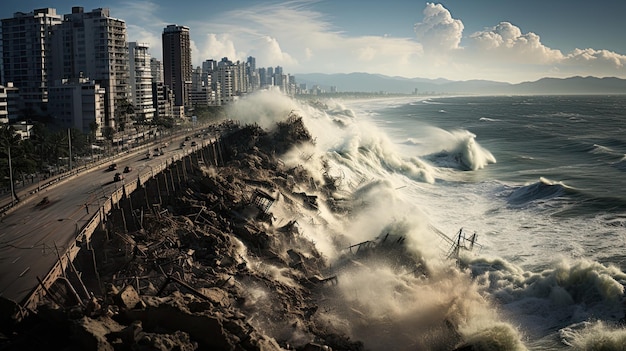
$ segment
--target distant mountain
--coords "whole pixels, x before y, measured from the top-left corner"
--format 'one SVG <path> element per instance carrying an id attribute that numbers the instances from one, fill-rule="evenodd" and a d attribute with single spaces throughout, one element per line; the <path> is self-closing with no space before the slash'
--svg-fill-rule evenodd
<path id="1" fill-rule="evenodd" d="M 393 77 L 384 75 L 364 73 L 330 74 L 312 73 L 314 74 L 295 74 L 297 84 L 307 84 L 308 89 L 315 85 L 329 92 L 331 86 L 336 87 L 338 92 L 404 93 L 409 94 L 417 90 L 419 94 L 521 94 L 626 94 L 626 80 L 612 77 L 606 78 L 589 77 L 551 78 L 545 78 L 535 81 L 516 84 L 484 80 L 452 81 L 444 79 L 436 79 Z"/>

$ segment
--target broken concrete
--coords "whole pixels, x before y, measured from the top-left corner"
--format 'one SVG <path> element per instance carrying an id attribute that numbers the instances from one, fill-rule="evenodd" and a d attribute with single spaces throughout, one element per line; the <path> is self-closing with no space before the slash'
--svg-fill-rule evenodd
<path id="1" fill-rule="evenodd" d="M 213 157 L 220 160 L 220 166 L 172 165 L 169 175 L 185 173 L 178 190 L 169 194 L 161 189 L 157 195 L 135 192 L 111 214 L 106 223 L 106 230 L 92 238 L 91 249 L 80 253 L 76 264 L 92 297 L 79 302 L 62 286 L 51 289 L 50 302 L 11 327 L 0 344 L 5 349 L 42 349 L 48 338 L 55 340 L 54 348 L 90 350 L 137 350 L 141 349 L 176 350 L 216 349 L 223 350 L 277 350 L 286 349 L 309 350 L 361 350 L 364 345 L 317 322 L 316 289 L 336 282 L 336 277 L 322 274 L 328 267 L 313 243 L 299 234 L 295 219 L 282 226 L 275 226 L 271 208 L 274 201 L 290 201 L 299 197 L 308 208 L 317 209 L 317 196 L 307 194 L 326 185 L 312 183 L 312 177 L 301 167 L 286 169 L 277 157 L 295 145 L 313 142 L 300 117 L 292 114 L 272 131 L 266 131 L 255 125 L 240 126 L 230 121 L 218 128 L 224 133 Z M 53 328 L 43 328 L 52 320 L 56 320 Z M 339 180 L 333 179 L 330 185 L 337 188 Z M 159 203 L 149 203 L 148 198 L 158 199 Z"/>

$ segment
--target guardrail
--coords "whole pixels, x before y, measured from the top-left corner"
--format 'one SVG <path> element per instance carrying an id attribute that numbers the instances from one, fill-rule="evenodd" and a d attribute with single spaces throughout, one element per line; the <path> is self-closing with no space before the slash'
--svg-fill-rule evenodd
<path id="1" fill-rule="evenodd" d="M 49 187 L 60 183 L 63 181 L 80 174 L 83 172 L 92 170 L 116 160 L 145 151 L 160 143 L 165 139 L 172 139 L 190 134 L 188 130 L 180 130 L 167 135 L 167 137 L 147 143 L 124 152 L 125 155 L 117 154 L 102 158 L 96 162 L 84 165 L 50 178 L 44 182 L 40 182 L 36 187 L 34 184 L 27 188 L 31 190 L 23 190 L 20 192 L 21 200 L 17 202 L 11 201 L 7 204 L 0 206 L 0 218 L 7 214 L 8 214 L 10 210 L 15 209 L 28 202 L 30 197 Z M 12 199 L 13 194 L 9 195 Z"/>
<path id="2" fill-rule="evenodd" d="M 111 194 L 98 209 L 97 215 L 92 216 L 90 220 L 83 226 L 64 254 L 60 255 L 59 259 L 40 283 L 21 304 L 22 307 L 33 310 L 41 300 L 45 296 L 46 292 L 63 273 L 68 266 L 76 257 L 80 251 L 83 245 L 88 248 L 91 237 L 98 227 L 103 221 L 103 217 L 123 198 L 124 194 L 128 195 L 135 191 L 137 187 L 144 184 L 164 170 L 169 166 L 168 159 L 151 167 L 150 171 L 143 174 L 139 173 L 136 181 L 126 183 L 122 183 L 120 187 L 115 189 Z M 183 159 L 201 148 L 200 146 L 196 148 L 183 150 L 182 155 L 176 154 L 171 157 L 171 165 Z"/>

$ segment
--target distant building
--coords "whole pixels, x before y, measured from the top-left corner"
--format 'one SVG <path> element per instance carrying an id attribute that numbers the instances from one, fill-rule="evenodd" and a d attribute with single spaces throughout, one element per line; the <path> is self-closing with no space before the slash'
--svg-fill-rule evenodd
<path id="1" fill-rule="evenodd" d="M 164 82 L 163 77 L 163 67 L 162 62 L 157 59 L 153 58 L 150 58 L 150 67 L 152 79 L 152 82 L 157 83 L 162 83 Z"/>
<path id="2" fill-rule="evenodd" d="M 84 133 L 91 133 L 91 128 L 96 128 L 94 129 L 96 139 L 103 140 L 103 130 L 105 117 L 106 91 L 96 82 L 87 78 L 74 78 L 72 79 L 65 79 L 50 87 L 50 91 L 49 112 L 55 120 L 58 125 L 68 128 L 74 128 L 80 130 Z"/>
<path id="3" fill-rule="evenodd" d="M 167 86 L 162 82 L 154 82 L 152 85 L 153 105 L 156 113 L 155 117 L 162 120 L 174 118 L 174 114 L 173 110 L 174 104 L 174 92 Z"/>
<path id="4" fill-rule="evenodd" d="M 190 107 L 189 91 L 192 81 L 192 69 L 190 39 L 190 32 L 187 26 L 168 25 L 164 30 L 162 34 L 162 44 L 164 83 L 173 90 L 175 98 L 175 106 L 179 106 Z"/>
<path id="5" fill-rule="evenodd" d="M 3 79 L 0 84 L 6 85 L 11 81 L 20 91 L 22 107 L 40 112 L 45 110 L 45 105 L 48 101 L 48 79 L 47 72 L 50 59 L 50 33 L 52 28 L 62 22 L 61 16 L 56 14 L 56 10 L 51 8 L 36 9 L 29 13 L 16 12 L 12 18 L 2 19 L 2 61 Z"/>
<path id="6" fill-rule="evenodd" d="M 198 67 L 193 71 L 192 78 L 192 82 L 190 96 L 191 102 L 193 106 L 207 106 L 216 105 L 216 97 L 214 92 L 212 88 L 212 72 L 205 72 L 202 68 Z"/>
<path id="7" fill-rule="evenodd" d="M 153 104 L 152 86 L 151 60 L 148 51 L 148 45 L 143 43 L 131 42 L 127 44 L 129 45 L 130 90 L 129 99 L 133 106 L 135 111 L 135 119 L 140 123 L 148 123 L 152 121 L 155 111 Z"/>

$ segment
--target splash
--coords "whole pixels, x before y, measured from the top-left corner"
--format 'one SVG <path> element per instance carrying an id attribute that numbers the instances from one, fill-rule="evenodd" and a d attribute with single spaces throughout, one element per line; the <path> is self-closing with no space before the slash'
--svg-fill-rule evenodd
<path id="1" fill-rule="evenodd" d="M 600 350 L 613 351 L 624 350 L 624 345 L 626 345 L 626 330 L 620 326 L 610 325 L 600 320 L 595 322 L 584 322 L 561 329 L 559 333 L 563 343 L 569 346 L 574 350 Z"/>
<path id="2" fill-rule="evenodd" d="M 443 258 L 439 237 L 432 230 L 428 218 L 415 203 L 410 202 L 401 189 L 408 183 L 433 184 L 438 170 L 417 157 L 405 158 L 387 136 L 356 113 L 333 101 L 310 104 L 293 102 L 282 98 L 274 99 L 268 94 L 262 97 L 242 99 L 245 106 L 236 108 L 243 115 L 256 111 L 257 116 L 265 116 L 264 110 L 274 113 L 297 110 L 315 140 L 314 144 L 295 148 L 280 156 L 286 167 L 302 167 L 314 175 L 309 184 L 294 185 L 293 193 L 304 191 L 317 197 L 319 206 L 313 210 L 297 206 L 292 194 L 281 194 L 272 210 L 279 224 L 297 217 L 297 228 L 301 235 L 309 239 L 328 261 L 330 269 L 326 274 L 337 276 L 337 285 L 319 289 L 319 309 L 315 316 L 319 322 L 344 333 L 354 340 L 362 340 L 367 350 L 453 349 L 462 345 L 481 347 L 488 345 L 503 345 L 512 350 L 523 349 L 520 334 L 500 316 L 467 271 L 460 270 L 454 262 Z M 440 130 L 441 139 L 437 146 L 450 146 L 451 154 L 460 154 L 468 169 L 478 169 L 496 161 L 492 155 L 475 142 L 475 136 L 466 131 L 446 132 Z M 252 268 L 286 287 L 293 286 L 294 277 L 280 267 L 252 265 Z M 271 310 L 271 304 L 280 303 L 267 294 L 261 285 L 250 284 L 251 300 L 266 304 L 263 310 Z M 276 330 L 275 336 L 288 331 L 289 322 L 264 318 L 265 330 Z M 330 203 L 343 202 L 348 210 L 338 213 L 330 209 Z M 333 192 L 324 192 L 316 185 L 333 182 Z M 356 255 L 355 247 L 369 248 Z M 269 101 L 270 107 L 256 105 Z"/>
<path id="3" fill-rule="evenodd" d="M 439 148 L 439 151 L 430 154 L 427 158 L 438 166 L 443 167 L 455 168 L 470 171 L 474 171 L 484 168 L 489 164 L 496 163 L 496 159 L 491 153 L 476 142 L 476 135 L 466 130 L 457 130 L 449 132 L 438 128 L 430 127 L 430 135 L 427 140 L 426 144 L 430 145 L 429 149 Z"/>

